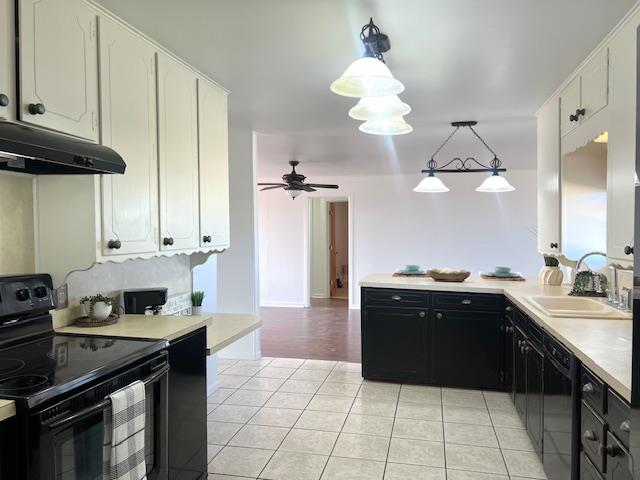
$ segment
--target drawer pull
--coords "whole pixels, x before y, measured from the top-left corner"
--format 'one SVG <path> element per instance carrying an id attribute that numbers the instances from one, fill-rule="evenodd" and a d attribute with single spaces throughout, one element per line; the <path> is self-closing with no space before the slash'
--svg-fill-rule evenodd
<path id="1" fill-rule="evenodd" d="M 401 301 L 402 299 L 402 297 L 398 295 L 393 295 L 391 298 L 392 300 L 397 301 Z"/>
<path id="2" fill-rule="evenodd" d="M 506 326 L 505 331 L 508 333 L 512 333 L 513 331 L 513 326 Z"/>
<path id="3" fill-rule="evenodd" d="M 465 299 L 460 302 L 464 305 L 471 305 L 472 303 L 473 302 L 469 299 Z"/>
<path id="4" fill-rule="evenodd" d="M 621 423 L 620 428 L 621 431 L 626 433 L 630 433 L 631 429 L 631 425 L 630 420 L 626 420 Z"/>
<path id="5" fill-rule="evenodd" d="M 591 430 L 586 430 L 583 434 L 583 438 L 588 441 L 596 441 L 597 439 L 597 437 L 595 433 Z"/>
<path id="6" fill-rule="evenodd" d="M 420 311 L 422 312 L 419 312 L 419 317 L 421 318 L 425 318 L 426 314 L 424 311 Z"/>
<path id="7" fill-rule="evenodd" d="M 584 384 L 582 388 L 582 392 L 585 393 L 593 393 L 595 389 L 592 383 L 588 382 L 589 383 Z"/>
<path id="8" fill-rule="evenodd" d="M 437 319 L 439 320 L 443 318 L 443 314 L 441 313 L 437 313 L 436 316 Z"/>
<path id="9" fill-rule="evenodd" d="M 612 445 L 609 445 L 605 446 L 602 444 L 600 444 L 599 447 L 600 454 L 603 456 L 615 457 L 619 454 L 619 450 L 616 446 Z"/>

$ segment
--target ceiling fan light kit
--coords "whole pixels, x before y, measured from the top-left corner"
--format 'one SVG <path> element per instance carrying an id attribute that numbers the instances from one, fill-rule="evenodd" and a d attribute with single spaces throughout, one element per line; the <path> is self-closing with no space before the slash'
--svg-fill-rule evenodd
<path id="1" fill-rule="evenodd" d="M 339 95 L 362 99 L 349 112 L 349 117 L 366 122 L 358 129 L 365 133 L 380 135 L 394 135 L 410 133 L 414 129 L 403 120 L 396 120 L 410 112 L 411 108 L 396 96 L 405 90 L 403 83 L 393 77 L 391 72 L 384 62 L 383 54 L 391 48 L 389 37 L 380 31 L 371 18 L 369 23 L 363 26 L 360 33 L 360 38 L 364 46 L 364 56 L 353 62 L 338 79 L 331 84 L 330 90 Z M 369 122 L 377 122 L 374 126 Z"/>
<path id="2" fill-rule="evenodd" d="M 430 160 L 427 164 L 427 168 L 421 172 L 428 175 L 415 187 L 413 191 L 424 193 L 436 193 L 450 191 L 440 179 L 437 183 L 435 173 L 469 173 L 486 172 L 491 173 L 475 191 L 487 193 L 500 193 L 514 191 L 515 189 L 505 178 L 500 176 L 498 172 L 506 172 L 506 168 L 502 168 L 502 163 L 496 154 L 476 131 L 473 127 L 477 125 L 477 121 L 460 121 L 450 123 L 454 129 L 451 133 L 432 155 Z M 493 156 L 489 165 L 485 165 L 473 157 L 460 158 L 456 157 L 440 167 L 434 158 L 461 128 L 468 128 Z"/>
<path id="3" fill-rule="evenodd" d="M 296 166 L 299 165 L 299 161 L 293 160 L 288 163 L 293 168 L 291 172 L 283 175 L 282 178 L 284 183 L 258 183 L 258 186 L 264 187 L 259 190 L 262 191 L 283 188 L 294 201 L 303 191 L 310 192 L 315 192 L 318 188 L 337 189 L 340 187 L 334 184 L 321 184 L 305 183 L 305 176 L 296 172 Z"/>

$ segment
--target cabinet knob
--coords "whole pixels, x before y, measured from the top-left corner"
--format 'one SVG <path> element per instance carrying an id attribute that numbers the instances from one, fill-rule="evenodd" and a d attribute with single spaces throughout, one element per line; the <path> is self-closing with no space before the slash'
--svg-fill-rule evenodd
<path id="1" fill-rule="evenodd" d="M 617 447 L 613 445 L 609 445 L 603 446 L 605 445 L 601 444 L 600 443 L 599 448 L 601 455 L 605 456 L 605 455 L 613 458 L 613 457 L 617 456 L 618 452 L 619 451 Z"/>
<path id="2" fill-rule="evenodd" d="M 576 114 L 573 114 L 569 115 L 569 121 L 572 122 L 576 122 L 580 119 L 579 118 Z"/>
<path id="3" fill-rule="evenodd" d="M 0 107 L 4 107 L 8 106 L 10 102 L 9 97 L 5 94 L 0 94 Z"/>
<path id="4" fill-rule="evenodd" d="M 596 441 L 597 439 L 596 434 L 591 430 L 586 430 L 583 434 L 583 439 L 584 439 L 588 441 Z"/>
<path id="5" fill-rule="evenodd" d="M 421 318 L 425 318 L 426 314 L 424 311 L 420 311 L 419 313 L 419 317 Z"/>
<path id="6" fill-rule="evenodd" d="M 173 237 L 164 237 L 163 240 L 163 245 L 166 246 L 170 246 L 174 244 L 174 241 Z"/>
<path id="7" fill-rule="evenodd" d="M 594 392 L 595 389 L 592 383 L 588 382 L 589 383 L 584 384 L 582 388 L 582 392 L 585 393 L 590 393 Z"/>
<path id="8" fill-rule="evenodd" d="M 508 306 L 506 306 L 505 309 L 506 312 L 511 312 L 513 311 L 513 307 L 510 305 Z"/>
<path id="9" fill-rule="evenodd" d="M 624 253 L 627 255 L 632 255 L 634 253 L 634 249 L 633 246 L 626 245 L 624 249 Z"/>
<path id="10" fill-rule="evenodd" d="M 444 315 L 441 313 L 437 313 L 436 315 L 436 319 L 441 320 L 439 319 L 443 319 Z"/>
<path id="11" fill-rule="evenodd" d="M 631 425 L 630 420 L 626 420 L 622 422 L 620 426 L 620 430 L 623 432 L 630 433 L 631 431 Z"/>
<path id="12" fill-rule="evenodd" d="M 506 325 L 505 331 L 508 333 L 512 333 L 513 331 L 513 326 L 509 326 L 511 325 L 507 326 Z"/>
<path id="13" fill-rule="evenodd" d="M 402 297 L 398 295 L 393 295 L 391 298 L 392 300 L 397 301 L 401 301 L 402 299 Z"/>
<path id="14" fill-rule="evenodd" d="M 107 245 L 109 249 L 120 249 L 122 245 L 120 240 L 109 240 Z"/>
<path id="15" fill-rule="evenodd" d="M 580 108 L 576 110 L 576 117 L 579 118 L 581 116 L 585 116 L 586 112 L 586 109 L 584 108 Z"/>
<path id="16" fill-rule="evenodd" d="M 464 299 L 460 302 L 464 305 L 470 305 L 472 304 L 472 300 L 468 299 Z"/>
<path id="17" fill-rule="evenodd" d="M 558 247 L 558 243 L 557 242 L 554 242 L 550 243 L 550 248 L 555 249 L 559 248 Z"/>
<path id="18" fill-rule="evenodd" d="M 206 243 L 210 243 L 212 241 L 212 237 L 210 235 L 207 235 L 203 236 L 203 242 Z"/>
<path id="19" fill-rule="evenodd" d="M 28 112 L 33 115 L 41 115 L 45 113 L 46 112 L 45 105 L 41 103 L 32 103 L 28 105 Z"/>

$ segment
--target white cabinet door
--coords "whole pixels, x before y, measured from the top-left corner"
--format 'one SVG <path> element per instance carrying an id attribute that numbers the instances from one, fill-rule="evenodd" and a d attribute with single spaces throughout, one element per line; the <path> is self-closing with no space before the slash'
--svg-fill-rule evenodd
<path id="1" fill-rule="evenodd" d="M 158 93 L 160 217 L 160 241 L 162 250 L 177 250 L 197 248 L 199 244 L 199 211 L 198 166 L 197 85 L 195 75 L 181 64 L 164 54 L 158 54 Z"/>
<path id="2" fill-rule="evenodd" d="M 198 79 L 199 144 L 200 228 L 201 235 L 200 240 L 202 247 L 228 248 L 230 239 L 229 222 L 228 132 L 227 109 L 227 95 L 225 91 L 203 79 Z"/>
<path id="3" fill-rule="evenodd" d="M 538 113 L 537 122 L 537 139 L 538 211 L 538 251 L 542 253 L 558 253 L 562 251 L 561 238 L 561 212 L 560 189 L 560 106 L 558 97 L 554 97 L 546 103 Z"/>
<path id="4" fill-rule="evenodd" d="M 566 135 L 579 125 L 579 120 L 572 120 L 572 116 L 575 115 L 577 110 L 581 108 L 581 77 L 577 76 L 574 80 L 573 79 L 561 93 L 560 98 L 560 126 L 562 136 Z"/>
<path id="5" fill-rule="evenodd" d="M 93 10 L 81 0 L 19 0 L 20 37 L 19 41 L 20 73 L 20 104 L 19 113 L 22 121 L 96 141 L 98 140 L 98 118 L 96 16 Z"/>
<path id="6" fill-rule="evenodd" d="M 15 93 L 15 64 L 14 43 L 14 0 L 0 0 L 0 118 L 11 120 L 15 120 L 14 115 L 16 102 Z"/>
<path id="7" fill-rule="evenodd" d="M 609 50 L 606 47 L 587 63 L 581 74 L 582 83 L 581 90 L 581 108 L 585 109 L 585 113 L 579 121 L 583 122 L 587 120 L 602 109 L 608 104 L 609 82 Z"/>
<path id="8" fill-rule="evenodd" d="M 99 22 L 101 105 L 101 142 L 117 151 L 123 158 L 127 166 L 124 175 L 102 175 L 102 254 L 107 255 L 153 252 L 158 250 L 158 217 L 157 148 L 155 51 L 150 44 L 107 18 L 101 17 Z"/>

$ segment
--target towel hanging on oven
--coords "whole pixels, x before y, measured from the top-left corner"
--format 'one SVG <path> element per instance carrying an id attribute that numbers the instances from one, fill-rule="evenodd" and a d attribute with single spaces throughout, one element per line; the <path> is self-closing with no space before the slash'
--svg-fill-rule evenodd
<path id="1" fill-rule="evenodd" d="M 145 433 L 145 386 L 143 382 L 137 381 L 109 395 L 112 405 L 112 409 L 105 409 L 104 418 L 103 467 L 103 480 L 146 480 L 145 447 L 144 441 Z"/>

